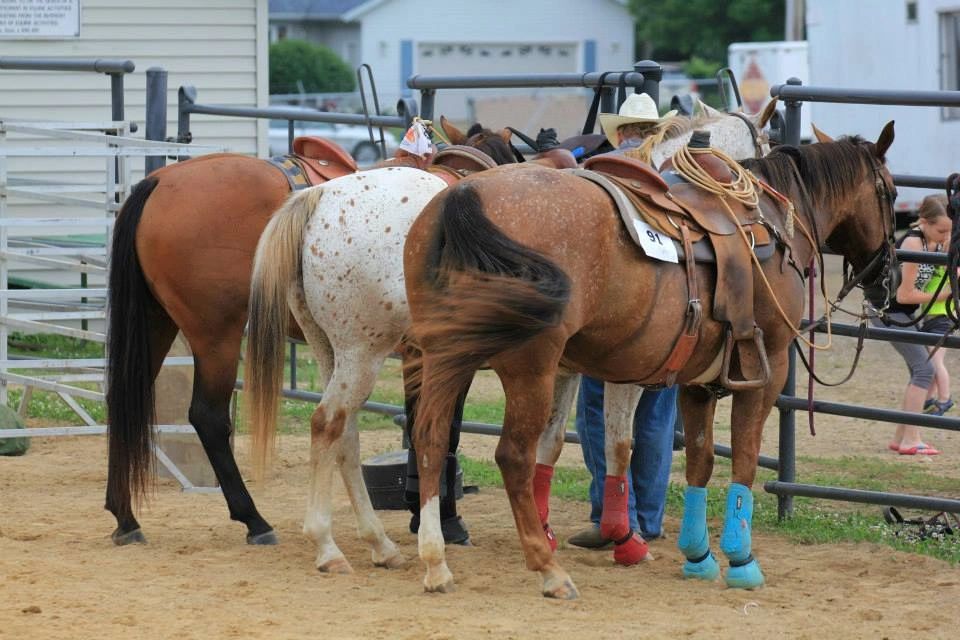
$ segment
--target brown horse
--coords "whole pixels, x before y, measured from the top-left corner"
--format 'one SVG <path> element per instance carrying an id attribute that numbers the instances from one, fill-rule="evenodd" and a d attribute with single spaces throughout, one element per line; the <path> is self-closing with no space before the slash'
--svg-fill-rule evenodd
<path id="1" fill-rule="evenodd" d="M 108 388 L 109 459 L 106 507 L 118 520 L 112 538 L 117 545 L 146 541 L 132 509 L 132 499 L 143 496 L 152 462 L 154 407 L 154 380 L 179 329 L 192 349 L 196 368 L 189 415 L 222 488 L 231 519 L 245 523 L 250 544 L 274 544 L 278 541 L 270 525 L 258 512 L 240 474 L 228 441 L 232 428 L 228 404 L 236 382 L 242 335 L 246 322 L 253 258 L 257 243 L 269 219 L 291 193 L 286 177 L 270 162 L 236 154 L 212 154 L 161 168 L 136 185 L 118 216 L 113 237 L 109 282 L 110 296 Z M 467 135 L 443 121 L 448 137 L 483 151 L 499 162 L 513 162 L 508 131 L 494 132 L 475 125 Z M 302 338 L 298 328 L 292 323 L 292 334 Z"/>
<path id="2" fill-rule="evenodd" d="M 413 337 L 423 351 L 421 401 L 413 436 L 420 466 L 421 509 L 420 554 L 426 566 L 425 589 L 444 592 L 453 586 L 436 520 L 438 461 L 447 449 L 446 430 L 457 393 L 484 361 L 499 374 L 506 396 L 503 430 L 496 452 L 528 568 L 540 572 L 545 596 L 575 598 L 578 590 L 551 552 L 537 508 L 534 466 L 538 438 L 551 415 L 556 383 L 573 370 L 606 380 L 608 488 L 601 527 L 628 541 L 623 480 L 630 456 L 630 417 L 643 385 L 664 384 L 663 366 L 681 337 L 695 284 L 704 309 L 711 309 L 717 275 L 712 264 L 691 265 L 692 283 L 683 265 L 650 259 L 630 239 L 608 195 L 592 183 L 566 173 L 531 168 L 501 168 L 470 178 L 436 196 L 413 225 L 405 246 L 404 266 Z M 721 548 L 729 558 L 728 585 L 749 588 L 762 584 L 763 576 L 751 553 L 752 485 L 756 471 L 762 426 L 785 380 L 789 345 L 796 334 L 803 307 L 803 268 L 819 254 L 820 239 L 866 273 L 865 282 L 879 286 L 896 257 L 891 251 L 895 189 L 883 160 L 894 135 L 891 121 L 874 144 L 855 137 L 829 143 L 777 149 L 767 157 L 742 164 L 795 203 L 795 211 L 765 189 L 760 197 L 761 224 L 774 239 L 775 253 L 760 264 L 740 263 L 740 272 L 753 275 L 753 318 L 769 361 L 768 376 L 757 385 L 728 384 L 733 393 L 732 424 L 733 471 Z M 728 328 L 705 312 L 691 355 L 676 377 L 686 435 L 688 489 L 679 546 L 687 558 L 684 576 L 713 580 L 719 573 L 706 530 L 706 488 L 713 466 L 713 418 L 722 375 L 717 374 Z M 758 361 L 742 348 L 730 367 L 728 380 L 742 381 Z M 792 235 L 794 224 L 808 233 Z"/>

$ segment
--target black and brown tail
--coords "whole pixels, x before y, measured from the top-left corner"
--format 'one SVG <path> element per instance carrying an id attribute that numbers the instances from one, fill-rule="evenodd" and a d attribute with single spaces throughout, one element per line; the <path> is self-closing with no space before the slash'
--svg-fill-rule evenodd
<path id="1" fill-rule="evenodd" d="M 106 401 L 108 417 L 109 468 L 106 507 L 121 517 L 130 507 L 131 497 L 137 502 L 145 493 L 152 466 L 153 425 L 155 421 L 154 388 L 150 342 L 149 310 L 157 304 L 147 285 L 136 251 L 136 233 L 146 202 L 158 183 L 157 178 L 146 178 L 135 186 L 118 215 L 113 234 L 109 276 L 109 319 L 107 341 L 108 348 Z"/>

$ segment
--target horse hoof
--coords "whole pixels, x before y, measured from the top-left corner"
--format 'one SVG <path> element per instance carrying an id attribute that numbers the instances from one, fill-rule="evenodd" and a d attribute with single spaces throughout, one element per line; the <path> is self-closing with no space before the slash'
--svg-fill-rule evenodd
<path id="1" fill-rule="evenodd" d="M 647 544 L 638 534 L 635 533 L 625 542 L 615 545 L 614 554 L 614 559 L 617 564 L 624 566 L 631 566 L 639 563 L 647 558 L 649 554 L 649 549 Z"/>
<path id="2" fill-rule="evenodd" d="M 579 592 L 571 580 L 567 578 L 557 585 L 549 588 L 545 585 L 543 592 L 544 597 L 566 600 L 573 600 L 579 598 Z"/>
<path id="3" fill-rule="evenodd" d="M 429 593 L 452 593 L 455 589 L 455 584 L 452 574 L 443 562 L 440 565 L 428 568 L 424 581 L 424 590 Z"/>
<path id="4" fill-rule="evenodd" d="M 271 528 L 271 530 L 255 535 L 247 535 L 246 540 L 248 545 L 277 545 L 279 542 L 278 538 L 275 532 Z"/>
<path id="5" fill-rule="evenodd" d="M 140 528 L 135 529 L 128 532 L 121 532 L 118 527 L 111 535 L 112 540 L 116 546 L 125 546 L 131 544 L 146 544 L 147 541 Z"/>
<path id="6" fill-rule="evenodd" d="M 734 567 L 730 567 L 725 578 L 727 586 L 731 588 L 748 589 L 760 588 L 764 583 L 764 577 L 756 560 L 755 559 L 744 565 Z"/>
<path id="7" fill-rule="evenodd" d="M 406 563 L 406 558 L 401 553 L 397 553 L 391 556 L 378 560 L 373 561 L 375 566 L 391 569 L 395 569 L 402 568 Z"/>
<path id="8" fill-rule="evenodd" d="M 697 579 L 707 581 L 714 581 L 719 577 L 720 573 L 719 565 L 711 552 L 702 560 L 698 562 L 694 562 L 688 559 L 683 566 L 682 572 L 684 579 Z"/>
<path id="9" fill-rule="evenodd" d="M 332 559 L 317 565 L 317 568 L 320 572 L 338 575 L 346 575 L 353 574 L 354 572 L 351 565 L 343 556 Z"/>

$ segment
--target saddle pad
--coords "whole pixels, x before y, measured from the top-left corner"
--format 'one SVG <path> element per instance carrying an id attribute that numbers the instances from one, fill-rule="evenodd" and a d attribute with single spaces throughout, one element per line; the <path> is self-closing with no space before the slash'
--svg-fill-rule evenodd
<path id="1" fill-rule="evenodd" d="M 678 244 L 682 237 L 678 228 L 670 224 L 668 215 L 658 216 L 653 215 L 647 210 L 635 199 L 631 197 L 613 180 L 605 175 L 594 171 L 583 169 L 571 169 L 565 171 L 594 183 L 604 189 L 614 202 L 624 224 L 636 244 L 642 246 L 633 220 L 640 220 L 675 241 L 674 244 Z M 691 229 L 691 240 L 695 242 L 703 238 L 703 234 L 695 229 Z"/>
<path id="2" fill-rule="evenodd" d="M 637 228 L 633 221 L 638 218 L 672 240 L 681 259 L 685 256 L 680 231 L 670 223 L 670 215 L 664 211 L 656 215 L 630 192 L 626 192 L 613 180 L 602 174 L 584 169 L 574 169 L 567 172 L 592 182 L 604 189 L 614 202 L 625 226 L 634 243 L 642 248 Z M 697 223 L 684 216 L 687 220 L 696 263 L 716 264 L 716 253 L 711 242 L 705 240 L 705 233 L 697 228 Z M 770 235 L 764 224 L 751 224 L 745 226 L 744 231 L 751 238 L 757 258 L 762 262 L 770 258 L 776 250 L 776 245 L 770 241 Z M 742 241 L 738 238 L 730 238 L 737 243 Z"/>

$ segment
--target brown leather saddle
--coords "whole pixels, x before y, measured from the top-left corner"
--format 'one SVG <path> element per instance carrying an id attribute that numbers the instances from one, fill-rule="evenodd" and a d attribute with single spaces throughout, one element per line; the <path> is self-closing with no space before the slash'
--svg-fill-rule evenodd
<path id="1" fill-rule="evenodd" d="M 776 249 L 761 208 L 751 208 L 732 198 L 723 198 L 686 181 L 678 181 L 674 173 L 670 184 L 651 165 L 623 155 L 610 154 L 591 157 L 574 173 L 603 187 L 614 201 L 633 240 L 641 245 L 634 219 L 638 219 L 673 242 L 687 272 L 688 308 L 685 326 L 670 355 L 648 382 L 672 384 L 695 349 L 701 322 L 701 314 L 695 263 L 713 264 L 717 274 L 713 300 L 712 317 L 728 326 L 720 378 L 722 385 L 732 390 L 756 388 L 766 385 L 771 376 L 762 341 L 762 333 L 755 323 L 752 252 L 761 262 L 770 258 Z M 720 182 L 730 182 L 729 169 L 718 159 L 706 154 L 702 158 L 699 153 L 694 159 Z M 733 380 L 729 378 L 730 364 L 735 351 L 739 353 L 739 365 L 745 379 Z"/>
<path id="2" fill-rule="evenodd" d="M 293 139 L 293 154 L 273 158 L 268 160 L 283 172 L 289 183 L 292 191 L 304 189 L 358 171 L 358 167 L 352 156 L 340 146 L 329 140 L 317 137 L 305 136 Z"/>
<path id="3" fill-rule="evenodd" d="M 450 185 L 454 184 L 464 177 L 473 173 L 496 167 L 497 163 L 488 154 L 473 147 L 462 145 L 448 145 L 434 154 L 431 164 L 426 168 L 428 172 L 438 176 Z"/>

